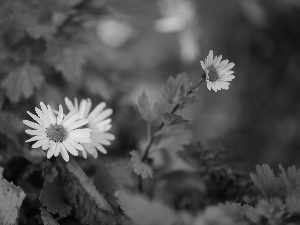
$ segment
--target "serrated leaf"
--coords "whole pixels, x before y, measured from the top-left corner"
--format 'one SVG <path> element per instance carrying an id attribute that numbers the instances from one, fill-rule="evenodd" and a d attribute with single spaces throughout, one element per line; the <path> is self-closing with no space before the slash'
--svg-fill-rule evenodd
<path id="1" fill-rule="evenodd" d="M 47 207 L 47 211 L 52 213 L 53 214 L 58 213 L 60 217 L 65 217 L 69 215 L 71 211 L 72 208 L 67 204 L 64 201 L 63 193 L 61 184 L 58 178 L 56 178 L 51 182 L 47 181 L 44 183 L 44 187 L 40 195 L 40 201 L 43 205 L 43 206 Z"/>
<path id="2" fill-rule="evenodd" d="M 176 124 L 176 125 L 165 127 L 162 130 L 155 134 L 157 136 L 157 140 L 152 146 L 150 150 L 150 152 L 152 152 L 160 149 L 164 149 L 169 150 L 175 152 L 179 151 L 184 150 L 184 146 L 190 144 L 192 140 L 192 135 L 191 131 L 187 130 L 184 125 L 180 124 Z"/>
<path id="3" fill-rule="evenodd" d="M 193 95 L 187 95 L 187 94 L 192 87 L 192 85 L 188 78 L 187 74 L 183 73 L 184 74 L 178 74 L 176 78 L 170 77 L 169 78 L 167 82 L 167 86 L 163 88 L 163 95 L 165 99 L 170 106 L 171 109 L 178 103 L 180 102 L 180 105 L 178 109 L 181 109 L 185 107 L 189 104 L 197 101 L 197 98 Z"/>
<path id="4" fill-rule="evenodd" d="M 153 177 L 153 172 L 150 166 L 149 166 L 143 162 L 142 162 L 140 154 L 136 151 L 132 150 L 134 151 L 129 152 L 131 156 L 130 162 L 131 160 L 134 171 L 137 175 L 141 175 L 142 178 L 145 179 L 149 177 Z"/>
<path id="5" fill-rule="evenodd" d="M 7 137 L 12 140 L 16 143 L 18 142 L 17 134 L 23 130 L 24 126 L 20 118 L 19 118 L 15 116 L 11 113 L 0 111 L 0 133 L 1 133 Z"/>
<path id="6" fill-rule="evenodd" d="M 102 195 L 98 192 L 96 188 L 80 167 L 74 160 L 70 160 L 68 164 L 62 161 L 60 165 L 63 172 L 62 175 L 63 187 L 65 196 L 69 203 L 73 208 L 75 212 L 75 216 L 79 219 L 81 223 L 86 224 L 93 224 L 97 223 L 106 224 L 115 224 L 114 211 Z"/>
<path id="7" fill-rule="evenodd" d="M 268 201 L 264 200 L 260 200 L 255 208 L 255 211 L 262 216 L 266 218 L 272 223 L 269 224 L 276 224 L 276 223 L 273 223 L 273 221 L 277 221 L 277 223 L 278 224 L 282 224 L 280 223 L 281 221 L 283 216 L 286 212 L 285 211 L 285 207 L 281 199 L 277 198 L 273 198 Z"/>
<path id="8" fill-rule="evenodd" d="M 300 191 L 300 169 L 298 169 L 294 166 L 289 167 L 286 173 L 285 169 L 281 166 L 283 165 L 279 165 L 279 169 L 281 170 L 280 178 L 281 177 L 283 184 L 285 187 L 285 188 L 287 195 L 291 194 L 296 191 Z"/>
<path id="9" fill-rule="evenodd" d="M 280 190 L 282 186 L 282 183 L 280 178 L 275 176 L 275 175 L 272 169 L 267 164 L 263 164 L 262 166 L 257 165 L 256 168 L 257 175 L 252 173 L 251 172 L 250 176 L 254 184 L 260 191 L 263 195 L 264 197 L 269 198 L 274 196 L 278 196 Z"/>
<path id="10" fill-rule="evenodd" d="M 3 168 L 0 167 L 0 224 L 3 225 L 18 225 L 19 210 L 24 199 L 26 195 L 25 194 L 21 188 L 14 185 L 13 183 L 9 182 L 3 178 Z"/>
<path id="11" fill-rule="evenodd" d="M 258 224 L 261 219 L 261 216 L 252 206 L 245 204 L 242 207 L 242 212 L 245 217 L 250 221 L 253 223 Z"/>
<path id="12" fill-rule="evenodd" d="M 44 79 L 39 68 L 35 66 L 28 64 L 27 64 L 22 65 L 24 66 L 18 67 L 10 72 L 8 76 L 2 81 L 1 86 L 5 91 L 7 97 L 9 98 L 11 102 L 17 102 L 19 101 L 21 97 L 28 98 L 33 94 L 34 90 L 34 88 L 36 88 L 40 87 Z"/>
<path id="13" fill-rule="evenodd" d="M 143 119 L 149 123 L 153 122 L 159 115 L 158 110 L 157 104 L 155 103 L 154 102 L 151 106 L 150 104 L 148 96 L 144 93 L 138 97 L 138 102 L 137 107 L 141 117 Z"/>
<path id="14" fill-rule="evenodd" d="M 166 126 L 169 126 L 177 124 L 191 124 L 192 122 L 192 120 L 188 118 L 183 118 L 182 116 L 175 114 L 168 113 L 164 113 L 163 116 L 164 122 Z"/>
<path id="15" fill-rule="evenodd" d="M 117 196 L 119 204 L 124 211 L 135 224 L 142 225 L 169 225 L 173 224 L 176 220 L 176 215 L 174 211 L 170 208 L 155 200 L 151 201 L 145 197 L 141 195 L 133 195 L 131 196 L 123 192 L 119 192 Z"/>
<path id="16" fill-rule="evenodd" d="M 55 220 L 51 214 L 44 209 L 42 208 L 40 208 L 41 214 L 41 218 L 42 220 L 44 225 L 59 225 L 59 223 Z"/>
<path id="17" fill-rule="evenodd" d="M 67 81 L 75 81 L 82 76 L 82 67 L 86 61 L 86 57 L 88 53 L 88 52 L 84 45 L 83 45 L 79 43 L 75 43 L 72 45 L 68 44 L 64 42 L 52 42 L 48 47 L 47 57 L 49 62 L 59 71 L 61 72 L 64 77 Z"/>
<path id="18" fill-rule="evenodd" d="M 285 206 L 286 204 L 286 207 L 287 211 L 291 214 L 300 214 L 300 193 L 298 192 L 294 192 L 290 194 L 286 197 Z"/>

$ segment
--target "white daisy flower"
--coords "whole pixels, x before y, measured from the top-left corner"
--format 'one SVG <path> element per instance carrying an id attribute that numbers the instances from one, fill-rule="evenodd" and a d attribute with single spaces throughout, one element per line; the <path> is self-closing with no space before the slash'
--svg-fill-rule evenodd
<path id="1" fill-rule="evenodd" d="M 85 99 L 81 100 L 80 104 L 78 106 L 78 102 L 76 98 L 74 100 L 74 104 L 70 99 L 66 97 L 65 99 L 65 103 L 68 109 L 71 111 L 78 109 L 79 118 L 88 120 L 87 127 L 92 130 L 91 137 L 92 142 L 89 144 L 84 143 L 85 150 L 81 152 L 83 153 L 83 158 L 87 158 L 87 152 L 97 159 L 98 155 L 97 149 L 104 154 L 108 153 L 104 146 L 108 146 L 112 143 L 110 142 L 116 138 L 113 134 L 106 132 L 111 129 L 111 121 L 112 121 L 109 117 L 113 112 L 111 108 L 105 109 L 107 103 L 103 102 L 99 104 L 90 112 L 92 104 L 91 99 Z"/>
<path id="2" fill-rule="evenodd" d="M 207 87 L 209 90 L 213 89 L 216 93 L 218 89 L 219 90 L 223 89 L 228 90 L 229 88 L 229 81 L 231 81 L 236 77 L 233 75 L 234 71 L 230 70 L 234 67 L 235 63 L 229 63 L 229 60 L 225 60 L 221 61 L 222 57 L 223 56 L 217 56 L 213 59 L 213 52 L 214 51 L 210 50 L 209 54 L 205 60 L 205 62 L 201 61 L 201 65 L 204 70 L 206 74 Z"/>
<path id="3" fill-rule="evenodd" d="M 47 150 L 47 158 L 50 158 L 54 155 L 56 158 L 60 153 L 65 161 L 68 162 L 69 158 L 68 152 L 75 156 L 79 155 L 78 154 L 78 150 L 84 151 L 84 147 L 80 144 L 86 143 L 90 143 L 91 129 L 86 128 L 78 129 L 89 122 L 85 119 L 79 119 L 79 115 L 76 111 L 72 111 L 64 117 L 62 105 L 59 105 L 58 117 L 56 117 L 53 112 L 52 108 L 48 104 L 47 106 L 41 101 L 41 109 L 36 107 L 35 110 L 38 116 L 35 115 L 29 112 L 27 112 L 36 122 L 25 120 L 22 122 L 34 130 L 28 129 L 24 131 L 28 134 L 34 136 L 25 142 L 37 141 L 32 146 L 32 148 L 37 148 L 42 147 L 43 150 Z"/>

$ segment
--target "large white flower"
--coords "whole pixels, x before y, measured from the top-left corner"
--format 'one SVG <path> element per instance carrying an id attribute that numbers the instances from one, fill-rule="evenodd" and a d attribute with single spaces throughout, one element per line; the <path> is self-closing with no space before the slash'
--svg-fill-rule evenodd
<path id="1" fill-rule="evenodd" d="M 103 102 L 99 104 L 90 112 L 92 104 L 90 99 L 82 99 L 79 105 L 77 100 L 75 97 L 74 103 L 68 98 L 66 96 L 65 101 L 67 108 L 71 111 L 78 109 L 79 118 L 86 119 L 88 120 L 87 127 L 92 130 L 91 137 L 92 142 L 89 144 L 84 144 L 85 150 L 87 151 L 82 151 L 84 158 L 87 158 L 87 152 L 97 159 L 98 155 L 97 149 L 105 155 L 108 151 L 103 147 L 110 145 L 112 140 L 116 137 L 112 134 L 106 132 L 112 128 L 111 123 L 112 119 L 108 118 L 113 112 L 110 108 L 105 109 L 107 103 Z"/>
<path id="2" fill-rule="evenodd" d="M 34 122 L 26 120 L 22 122 L 34 130 L 30 129 L 24 130 L 28 134 L 34 136 L 25 142 L 37 141 L 32 146 L 32 148 L 37 148 L 42 147 L 43 150 L 47 150 L 47 158 L 50 158 L 54 155 L 56 158 L 60 153 L 65 161 L 69 162 L 69 157 L 68 152 L 75 156 L 79 155 L 78 154 L 78 150 L 84 151 L 84 147 L 78 143 L 90 143 L 91 129 L 86 128 L 78 129 L 89 122 L 85 119 L 79 119 L 79 115 L 76 111 L 72 111 L 64 117 L 62 105 L 59 105 L 59 109 L 57 117 L 54 114 L 52 109 L 49 104 L 46 108 L 46 105 L 41 101 L 41 109 L 36 107 L 35 110 L 38 116 L 35 115 L 29 112 L 26 112 L 36 121 Z"/>
<path id="3" fill-rule="evenodd" d="M 231 81 L 236 77 L 233 75 L 234 71 L 230 70 L 234 67 L 235 63 L 229 63 L 229 60 L 225 60 L 221 61 L 222 57 L 223 56 L 217 56 L 213 59 L 213 52 L 214 51 L 210 50 L 209 54 L 205 60 L 205 62 L 201 61 L 201 65 L 204 70 L 206 74 L 207 87 L 210 91 L 212 88 L 215 92 L 222 89 L 228 90 L 229 88 L 229 81 Z"/>

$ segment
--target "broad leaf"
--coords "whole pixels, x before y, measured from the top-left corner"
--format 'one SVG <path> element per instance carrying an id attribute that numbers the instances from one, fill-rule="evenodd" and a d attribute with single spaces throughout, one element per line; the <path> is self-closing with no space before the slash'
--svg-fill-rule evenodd
<path id="1" fill-rule="evenodd" d="M 34 88 L 36 88 L 40 87 L 44 79 L 39 68 L 35 66 L 29 64 L 25 64 L 24 66 L 18 67 L 11 71 L 7 77 L 2 81 L 1 86 L 5 91 L 6 92 L 6 96 L 13 102 L 17 102 L 23 97 L 27 99 L 28 98 L 33 94 L 34 90 Z"/>
<path id="2" fill-rule="evenodd" d="M 67 204 L 64 202 L 64 198 L 61 184 L 58 178 L 55 178 L 52 182 L 46 181 L 44 185 L 44 189 L 41 192 L 40 197 L 40 201 L 43 205 L 43 206 L 47 207 L 47 211 L 53 214 L 58 213 L 60 217 L 65 217 L 69 215 L 71 211 L 71 207 Z"/>
<path id="3" fill-rule="evenodd" d="M 252 173 L 250 175 L 251 178 L 256 187 L 260 190 L 264 197 L 269 198 L 274 196 L 278 196 L 280 190 L 282 186 L 282 183 L 280 178 L 275 176 L 275 175 L 272 169 L 267 164 L 263 164 L 262 166 L 257 165 L 256 168 L 257 175 Z"/>
<path id="4" fill-rule="evenodd" d="M 169 225 L 173 224 L 176 220 L 176 215 L 174 211 L 170 208 L 155 200 L 151 201 L 145 197 L 140 195 L 135 195 L 131 196 L 123 192 L 119 192 L 117 196 L 119 204 L 124 211 L 135 224 L 142 225 Z"/>
<path id="5" fill-rule="evenodd" d="M 163 116 L 164 122 L 166 126 L 169 126 L 177 124 L 191 124 L 192 122 L 192 120 L 188 118 L 188 119 L 183 118 L 182 116 L 175 114 L 168 113 L 164 113 Z"/>
<path id="6" fill-rule="evenodd" d="M 149 123 L 153 122 L 159 115 L 158 110 L 157 104 L 156 103 L 150 104 L 148 96 L 144 93 L 138 97 L 138 102 L 137 107 L 141 117 L 143 119 Z"/>
<path id="7" fill-rule="evenodd" d="M 179 151 L 184 150 L 184 146 L 190 144 L 192 140 L 192 135 L 191 131 L 187 130 L 184 125 L 178 124 L 175 125 L 167 127 L 165 127 L 160 131 L 156 133 L 157 139 L 157 140 L 152 146 L 150 152 L 152 152 L 160 149 L 164 149 L 176 152 Z"/>
<path id="8" fill-rule="evenodd" d="M 279 169 L 281 170 L 280 178 L 281 177 L 283 184 L 286 190 L 287 195 L 291 194 L 295 191 L 300 191 L 300 169 L 298 169 L 294 166 L 289 167 L 286 173 L 285 169 L 281 166 L 283 165 L 279 165 Z"/>
<path id="9" fill-rule="evenodd" d="M 131 160 L 134 171 L 137 175 L 141 175 L 143 179 L 145 179 L 149 177 L 153 177 L 153 172 L 150 166 L 149 166 L 143 162 L 142 162 L 140 154 L 136 151 L 131 151 L 130 153 L 131 157 L 130 162 Z"/>
<path id="10" fill-rule="evenodd" d="M 14 185 L 13 183 L 9 182 L 3 178 L 3 168 L 0 167 L 0 224 L 3 225 L 18 225 L 19 210 L 23 201 L 25 197 L 25 194 L 22 189 Z"/>
<path id="11" fill-rule="evenodd" d="M 88 52 L 85 45 L 78 43 L 69 44 L 66 42 L 60 41 L 62 42 L 53 42 L 48 45 L 47 57 L 49 62 L 59 71 L 63 74 L 64 78 L 68 81 L 76 81 L 81 77 L 82 73 L 82 67 L 86 61 L 86 57 Z"/>
<path id="12" fill-rule="evenodd" d="M 102 195 L 99 193 L 94 185 L 75 161 L 71 160 L 67 164 L 61 160 L 61 169 L 63 170 L 62 177 L 64 193 L 68 202 L 73 208 L 75 212 L 75 216 L 79 219 L 81 223 L 86 224 L 93 224 L 97 223 L 106 224 L 115 224 L 115 219 L 113 215 L 114 213 L 111 207 Z"/>
<path id="13" fill-rule="evenodd" d="M 166 101 L 169 105 L 171 110 L 172 109 L 174 108 L 176 104 L 180 103 L 180 105 L 178 109 L 180 109 L 184 108 L 191 103 L 197 101 L 196 97 L 193 95 L 188 95 L 188 93 L 192 88 L 192 84 L 189 80 L 188 75 L 184 73 L 183 74 L 179 74 L 176 78 L 170 77 L 169 78 L 167 82 L 167 86 L 163 88 L 163 95 Z"/>
<path id="14" fill-rule="evenodd" d="M 41 218 L 42 220 L 44 225 L 59 225 L 59 223 L 55 220 L 51 214 L 44 209 L 42 208 L 40 208 L 41 214 Z"/>

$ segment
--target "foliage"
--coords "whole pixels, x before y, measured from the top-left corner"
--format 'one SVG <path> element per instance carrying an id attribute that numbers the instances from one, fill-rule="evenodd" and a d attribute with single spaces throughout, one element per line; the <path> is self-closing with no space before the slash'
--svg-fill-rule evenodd
<path id="1" fill-rule="evenodd" d="M 9 182 L 3 178 L 3 168 L 0 167 L 0 220 L 1 224 L 5 225 L 18 224 L 19 210 L 22 203 L 25 197 L 25 194 L 21 188 L 17 187 L 12 183 Z"/>
<path id="2" fill-rule="evenodd" d="M 201 143 L 193 128 L 193 119 L 186 116 L 186 109 L 198 100 L 198 87 L 205 79 L 199 75 L 195 76 L 196 85 L 190 81 L 190 76 L 185 73 L 167 79 L 160 98 L 154 100 L 154 95 L 144 91 L 137 97 L 136 106 L 132 101 L 130 94 L 135 92 L 134 82 L 127 81 L 141 71 L 136 71 L 140 62 L 135 49 L 127 49 L 132 43 L 128 41 L 128 46 L 108 46 L 101 37 L 103 30 L 103 22 L 128 18 L 111 8 L 107 1 L 95 0 L 2 0 L 0 6 L 0 163 L 5 169 L 0 168 L 0 223 L 4 225 L 19 224 L 42 224 L 46 225 L 83 224 L 190 225 L 292 225 L 300 223 L 300 170 L 293 165 L 286 170 L 280 165 L 278 175 L 266 164 L 256 166 L 256 173 L 247 174 L 234 168 L 226 163 L 225 151 L 219 146 L 206 146 Z M 60 156 L 47 161 L 41 148 L 34 150 L 24 141 L 28 138 L 24 131 L 24 126 L 21 121 L 26 118 L 26 110 L 32 110 L 42 99 L 56 110 L 66 95 L 92 99 L 93 103 L 105 100 L 114 110 L 112 133 L 117 137 L 108 148 L 108 155 L 93 159 L 72 158 L 68 164 L 62 161 Z M 139 117 L 144 121 L 135 120 Z"/>

